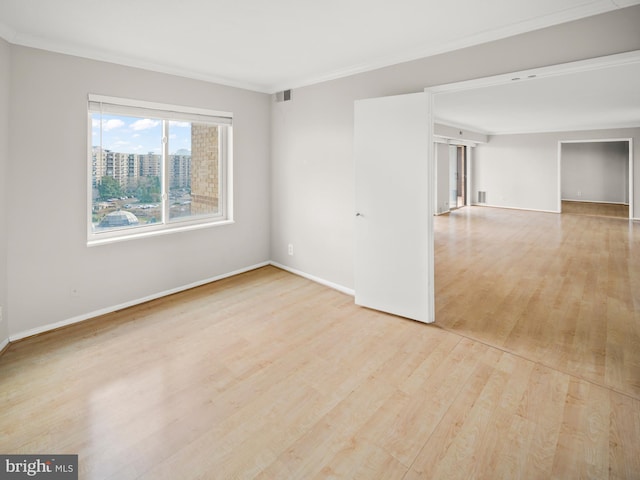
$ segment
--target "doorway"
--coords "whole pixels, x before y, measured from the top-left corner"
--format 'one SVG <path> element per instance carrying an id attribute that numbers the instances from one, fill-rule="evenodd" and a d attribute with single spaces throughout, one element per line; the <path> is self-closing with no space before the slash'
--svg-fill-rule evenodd
<path id="1" fill-rule="evenodd" d="M 559 142 L 558 151 L 560 203 L 559 210 L 564 213 L 616 217 L 621 218 L 633 218 L 633 194 L 634 190 L 633 173 L 633 147 L 631 138 L 616 139 L 576 140 Z"/>
<path id="2" fill-rule="evenodd" d="M 467 147 L 463 145 L 452 145 L 450 148 L 450 154 L 449 161 L 450 173 L 449 177 L 450 183 L 450 210 L 454 210 L 466 205 L 467 177 Z"/>

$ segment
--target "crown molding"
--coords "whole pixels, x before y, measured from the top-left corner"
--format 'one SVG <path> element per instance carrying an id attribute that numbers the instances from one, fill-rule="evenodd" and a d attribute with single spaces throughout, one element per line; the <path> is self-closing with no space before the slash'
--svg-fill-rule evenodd
<path id="1" fill-rule="evenodd" d="M 271 94 L 282 90 L 312 85 L 342 78 L 386 67 L 477 45 L 595 15 L 622 8 L 618 3 L 631 4 L 640 3 L 639 0 L 601 0 L 595 0 L 582 5 L 517 23 L 471 35 L 438 46 L 424 45 L 395 54 L 374 58 L 368 61 L 327 72 L 309 76 L 288 79 L 269 84 L 258 81 L 247 81 L 197 69 L 190 69 L 170 64 L 160 63 L 130 56 L 125 53 L 110 52 L 91 48 L 75 43 L 61 42 L 22 33 L 0 22 L 0 37 L 13 44 L 34 48 L 137 68 L 210 82 L 227 86 Z"/>
<path id="2" fill-rule="evenodd" d="M 613 67 L 626 65 L 640 62 L 640 50 L 621 53 L 561 64 L 513 72 L 492 76 L 430 87 L 426 89 L 434 94 L 445 93 L 450 93 L 508 84 L 514 80 L 523 81 L 534 81 L 540 79 Z"/>
<path id="3" fill-rule="evenodd" d="M 489 132 L 488 135 L 492 136 L 503 135 L 518 135 L 541 134 L 580 132 L 601 131 L 640 128 L 640 122 L 636 122 L 604 125 L 598 124 L 587 125 L 571 128 L 565 128 L 526 130 L 502 131 Z"/>
<path id="4" fill-rule="evenodd" d="M 0 23 L 0 38 L 1 38 L 10 43 L 15 43 L 15 39 L 17 36 L 17 32 L 13 29 L 5 24 L 1 22 Z"/>
<path id="5" fill-rule="evenodd" d="M 286 83 L 278 83 L 268 87 L 271 94 L 286 89 L 299 88 L 342 78 L 416 60 L 499 40 L 564 23 L 577 20 L 623 8 L 618 6 L 611 0 L 597 0 L 588 4 L 499 28 L 488 30 L 478 34 L 460 38 L 454 41 L 436 46 L 423 46 L 403 52 L 378 58 L 323 74 L 295 79 Z M 640 1 L 632 0 L 636 3 L 640 3 Z"/>
<path id="6" fill-rule="evenodd" d="M 270 93 L 265 85 L 242 81 L 201 71 L 191 70 L 173 65 L 158 63 L 117 53 L 88 48 L 83 46 L 66 42 L 55 42 L 35 36 L 19 34 L 7 28 L 9 39 L 4 38 L 14 45 L 43 50 L 56 53 L 84 58 L 91 60 L 109 63 L 187 78 L 209 82 L 225 86 L 264 93 Z M 3 36 L 2 26 L 0 23 L 0 36 Z"/>

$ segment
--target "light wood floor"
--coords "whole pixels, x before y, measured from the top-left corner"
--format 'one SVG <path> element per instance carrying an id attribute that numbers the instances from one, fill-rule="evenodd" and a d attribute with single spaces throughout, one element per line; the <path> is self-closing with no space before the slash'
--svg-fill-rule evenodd
<path id="1" fill-rule="evenodd" d="M 640 399 L 640 224 L 626 220 L 594 216 L 567 215 L 478 207 L 468 207 L 456 211 L 447 217 L 436 217 L 436 316 L 438 324 L 447 329 L 523 356 L 553 368 Z"/>
<path id="2" fill-rule="evenodd" d="M 0 359 L 0 453 L 78 453 L 82 479 L 222 479 L 245 478 L 274 479 L 433 479 L 468 478 L 507 479 L 640 478 L 640 397 L 638 393 L 638 262 L 637 258 L 639 227 L 615 220 L 627 230 L 586 217 L 517 212 L 477 207 L 436 219 L 438 326 L 425 325 L 355 306 L 351 297 L 270 266 L 12 345 Z M 575 305 L 543 280 L 558 272 L 564 294 L 585 301 Z M 581 325 L 586 311 L 598 307 L 595 325 Z M 558 260 L 563 245 L 576 252 Z M 598 341 L 605 344 L 605 350 L 590 353 Z M 606 247 L 587 252 L 587 242 Z M 597 239 L 586 240 L 583 233 L 593 230 Z M 515 319 L 499 327 L 501 318 Z"/>
<path id="3" fill-rule="evenodd" d="M 629 219 L 629 206 L 620 204 L 602 203 L 567 201 L 563 200 L 561 203 L 562 213 L 571 214 L 603 216 Z"/>

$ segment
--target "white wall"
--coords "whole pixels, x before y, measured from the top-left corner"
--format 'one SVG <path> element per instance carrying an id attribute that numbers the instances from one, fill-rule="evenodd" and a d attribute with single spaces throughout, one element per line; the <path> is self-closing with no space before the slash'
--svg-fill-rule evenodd
<path id="1" fill-rule="evenodd" d="M 10 78 L 9 74 L 10 68 L 10 45 L 0 38 L 0 303 L 3 319 L 0 324 L 0 349 L 8 338 L 8 324 L 9 312 L 7 300 L 7 240 L 6 207 L 7 201 L 6 190 L 8 185 L 7 178 L 7 167 L 9 156 L 8 139 L 9 100 Z"/>
<path id="2" fill-rule="evenodd" d="M 621 138 L 634 138 L 634 150 L 635 196 L 640 195 L 640 176 L 637 171 L 640 167 L 640 128 L 622 129 L 513 135 L 501 135 L 491 136 L 489 142 L 478 146 L 473 160 L 472 193 L 473 202 L 477 202 L 477 191 L 487 191 L 487 205 L 503 207 L 550 211 L 558 211 L 559 201 L 558 142 L 564 141 Z M 635 210 L 635 217 L 639 214 L 640 210 Z M 639 204 L 636 197 L 634 203 Z"/>
<path id="3" fill-rule="evenodd" d="M 269 260 L 270 173 L 269 168 L 269 95 L 152 72 L 11 45 L 10 151 L 8 190 L 8 299 L 11 314 L 9 330 L 12 337 L 54 324 L 238 270 Z M 234 209 L 236 224 L 178 233 L 87 248 L 86 243 L 87 161 L 87 93 L 92 93 L 228 111 L 234 114 Z M 71 296 L 71 289 L 77 289 L 79 295 Z"/>
<path id="4" fill-rule="evenodd" d="M 627 204 L 629 200 L 629 149 L 628 142 L 589 142 L 585 143 L 566 143 L 561 146 L 561 199 L 570 200 Z"/>
<path id="5" fill-rule="evenodd" d="M 640 38 L 637 27 L 640 23 L 640 7 L 637 6 L 493 42 L 345 78 L 292 90 L 292 101 L 272 104 L 272 244 L 271 256 L 274 261 L 348 288 L 353 288 L 354 196 L 353 151 L 353 102 L 358 99 L 418 92 L 426 87 L 532 68 L 640 49 Z M 287 255 L 287 243 L 295 243 L 294 256 Z M 389 158 L 389 168 L 393 169 L 393 159 Z"/>
<path id="6" fill-rule="evenodd" d="M 489 142 L 478 146 L 473 160 L 472 195 L 472 203 L 477 203 L 478 191 L 486 191 L 486 205 L 546 211 L 557 211 L 558 201 L 558 184 L 557 141 L 554 134 L 541 134 L 539 135 L 503 135 L 491 136 Z"/>

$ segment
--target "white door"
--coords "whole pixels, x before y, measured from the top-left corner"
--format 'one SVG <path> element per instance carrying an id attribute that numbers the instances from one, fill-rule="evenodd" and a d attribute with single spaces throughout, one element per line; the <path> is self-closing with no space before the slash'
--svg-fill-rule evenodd
<path id="1" fill-rule="evenodd" d="M 432 124 L 430 120 L 430 94 L 422 93 L 355 101 L 354 117 L 355 187 L 355 304 L 424 322 L 434 322 L 433 217 L 433 161 Z"/>

